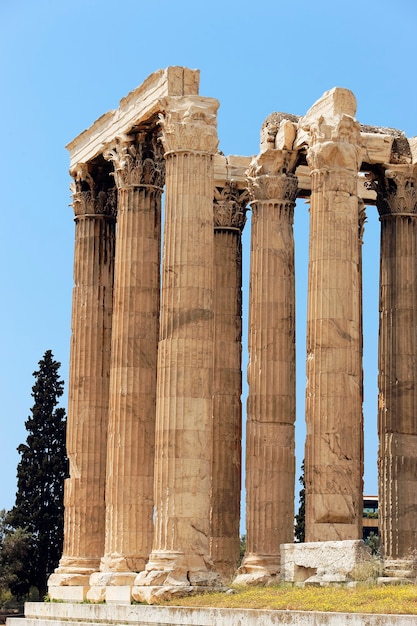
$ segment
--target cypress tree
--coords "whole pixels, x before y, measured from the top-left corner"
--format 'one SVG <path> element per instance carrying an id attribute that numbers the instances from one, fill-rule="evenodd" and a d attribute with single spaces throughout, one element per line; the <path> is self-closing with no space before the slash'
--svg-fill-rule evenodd
<path id="1" fill-rule="evenodd" d="M 298 513 L 295 517 L 295 526 L 294 533 L 296 542 L 305 542 L 305 484 L 304 463 L 304 459 L 301 467 L 302 471 L 302 474 L 299 478 L 299 482 L 301 483 L 302 487 L 299 494 L 299 509 Z"/>
<path id="2" fill-rule="evenodd" d="M 28 433 L 26 443 L 19 446 L 18 451 L 21 457 L 17 470 L 18 483 L 15 505 L 8 515 L 8 523 L 15 529 L 22 528 L 31 535 L 31 543 L 27 559 L 28 578 L 27 587 L 34 586 L 38 588 L 40 599 L 44 596 L 47 590 L 47 579 L 57 565 L 62 552 L 63 536 L 63 500 L 64 480 L 67 474 L 67 461 L 65 449 L 66 416 L 64 408 L 57 407 L 59 399 L 63 394 L 64 383 L 59 376 L 60 363 L 54 360 L 52 352 L 48 349 L 39 363 L 39 369 L 33 373 L 35 383 L 32 388 L 33 405 L 31 409 L 31 414 L 25 423 Z"/>

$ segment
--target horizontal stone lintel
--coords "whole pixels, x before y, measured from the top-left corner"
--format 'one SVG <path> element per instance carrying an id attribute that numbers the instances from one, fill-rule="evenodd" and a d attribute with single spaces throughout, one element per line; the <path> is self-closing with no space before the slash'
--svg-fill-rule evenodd
<path id="1" fill-rule="evenodd" d="M 120 101 L 119 109 L 109 111 L 96 120 L 91 126 L 79 135 L 66 146 L 70 153 L 70 169 L 81 163 L 87 163 L 103 152 L 106 146 L 118 136 L 129 132 L 137 126 L 144 123 L 161 111 L 161 99 L 170 96 L 181 96 L 198 95 L 199 85 L 199 70 L 193 70 L 182 67 L 169 67 L 163 70 L 159 70 L 150 75 L 143 83 Z"/>
<path id="2" fill-rule="evenodd" d="M 249 156 L 237 156 L 233 155 L 225 156 L 221 154 L 216 154 L 214 157 L 214 185 L 221 188 L 228 181 L 235 183 L 238 189 L 245 189 L 247 185 L 246 173 L 253 157 Z"/>
<path id="3" fill-rule="evenodd" d="M 233 181 L 238 189 L 244 189 L 247 185 L 246 173 L 252 158 L 252 157 L 214 155 L 214 172 L 215 186 L 222 187 L 226 181 Z M 299 188 L 297 194 L 297 198 L 308 198 L 311 193 L 311 187 L 310 168 L 306 165 L 301 165 L 296 168 L 295 175 L 297 176 Z M 367 204 L 375 205 L 376 199 L 376 192 L 365 187 L 365 178 L 363 174 L 358 174 L 358 196 Z"/>

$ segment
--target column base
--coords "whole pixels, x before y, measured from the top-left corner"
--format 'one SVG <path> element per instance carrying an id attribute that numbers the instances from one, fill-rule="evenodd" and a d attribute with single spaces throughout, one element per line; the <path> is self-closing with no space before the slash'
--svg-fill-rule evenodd
<path id="1" fill-rule="evenodd" d="M 100 559 L 93 559 L 78 557 L 62 557 L 57 568 L 55 570 L 53 575 L 69 575 L 73 574 L 76 575 L 89 576 L 96 571 L 97 571 L 100 565 Z"/>
<path id="2" fill-rule="evenodd" d="M 85 601 L 89 588 L 90 575 L 98 569 L 98 560 L 64 557 L 60 561 L 59 565 L 51 575 L 48 580 L 48 594 L 51 600 L 56 600 L 80 602 Z"/>
<path id="3" fill-rule="evenodd" d="M 100 572 L 106 573 L 111 572 L 129 574 L 143 571 L 148 560 L 148 553 L 146 557 L 134 556 L 124 556 L 118 553 L 111 553 L 103 556 L 100 562 Z"/>
<path id="4" fill-rule="evenodd" d="M 219 587 L 213 586 L 182 586 L 165 585 L 163 586 L 134 586 L 132 592 L 133 601 L 134 600 L 141 603 L 153 604 L 157 604 L 164 600 L 170 600 L 176 598 L 187 597 L 204 593 L 223 592 L 227 592 L 228 588 L 223 586 Z"/>
<path id="5" fill-rule="evenodd" d="M 264 555 L 248 554 L 244 559 L 233 582 L 234 585 L 255 586 L 263 586 L 278 583 L 280 578 L 280 555 Z"/>
<path id="6" fill-rule="evenodd" d="M 152 552 L 145 570 L 137 575 L 133 589 L 133 599 L 140 602 L 153 603 L 165 599 L 216 590 L 226 590 L 220 575 L 216 572 L 208 569 L 204 565 L 204 560 L 198 556 L 186 556 L 183 552 L 170 551 Z"/>

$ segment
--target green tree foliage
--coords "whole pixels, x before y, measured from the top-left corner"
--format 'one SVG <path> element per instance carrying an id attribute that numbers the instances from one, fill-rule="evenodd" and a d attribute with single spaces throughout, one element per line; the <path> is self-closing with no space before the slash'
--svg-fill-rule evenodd
<path id="1" fill-rule="evenodd" d="M 241 565 L 246 552 L 246 534 L 240 537 L 240 552 L 238 565 L 240 568 L 240 564 Z"/>
<path id="2" fill-rule="evenodd" d="M 30 574 L 34 550 L 32 535 L 26 530 L 22 528 L 18 528 L 15 530 L 10 530 L 6 533 L 0 554 L 0 589 L 4 592 L 9 591 L 12 597 L 18 600 L 22 600 L 26 597 L 31 585 Z"/>
<path id="3" fill-rule="evenodd" d="M 7 525 L 7 513 L 5 509 L 1 509 L 0 512 L 0 550 L 2 548 L 7 531 L 8 526 Z"/>
<path id="4" fill-rule="evenodd" d="M 7 516 L 7 523 L 14 529 L 20 532 L 20 539 L 25 538 L 24 546 L 27 551 L 24 566 L 28 576 L 21 578 L 19 574 L 19 591 L 14 584 L 11 590 L 21 595 L 29 590 L 30 586 L 36 587 L 41 598 L 45 595 L 47 588 L 47 578 L 57 565 L 62 552 L 63 536 L 63 499 L 64 479 L 67 474 L 67 462 L 65 449 L 66 418 L 65 409 L 57 407 L 59 399 L 63 394 L 64 381 L 60 380 L 58 371 L 61 364 L 54 360 L 52 352 L 48 349 L 39 363 L 39 369 L 33 373 L 36 382 L 32 388 L 33 405 L 31 409 L 31 415 L 25 423 L 28 434 L 26 442 L 17 448 L 21 457 L 17 470 L 18 484 L 15 505 Z"/>
<path id="5" fill-rule="evenodd" d="M 0 513 L 0 608 L 10 607 L 21 601 L 26 594 L 26 590 L 28 583 L 28 564 L 30 560 L 32 552 L 32 538 L 29 532 L 21 528 L 16 530 L 12 529 L 8 523 L 8 514 L 4 508 Z"/>
<path id="6" fill-rule="evenodd" d="M 364 543 L 371 549 L 371 553 L 374 555 L 378 555 L 379 553 L 380 547 L 379 542 L 379 538 L 378 534 L 377 534 L 372 531 L 371 531 L 369 535 L 365 540 Z"/>
<path id="7" fill-rule="evenodd" d="M 302 471 L 302 474 L 299 479 L 300 484 L 301 482 L 302 488 L 299 494 L 299 509 L 298 513 L 295 517 L 295 524 L 294 533 L 296 542 L 305 542 L 305 483 L 304 464 L 304 460 L 301 467 Z"/>

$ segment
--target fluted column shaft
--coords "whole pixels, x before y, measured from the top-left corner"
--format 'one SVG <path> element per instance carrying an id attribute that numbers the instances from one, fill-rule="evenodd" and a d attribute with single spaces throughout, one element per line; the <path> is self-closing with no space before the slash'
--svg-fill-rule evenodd
<path id="1" fill-rule="evenodd" d="M 361 539 L 363 452 L 362 384 L 362 347 L 360 246 L 358 240 L 359 214 L 357 191 L 357 175 L 359 167 L 359 131 L 357 122 L 349 116 L 342 115 L 325 122 L 322 117 L 311 129 L 313 139 L 308 155 L 311 173 L 310 233 L 307 325 L 307 368 L 306 413 L 307 430 L 305 459 L 306 509 L 306 541 Z"/>
<path id="2" fill-rule="evenodd" d="M 104 548 L 105 516 L 105 478 L 111 331 L 112 321 L 113 277 L 115 237 L 115 192 L 100 190 L 100 181 L 94 181 L 86 166 L 74 173 L 75 180 L 73 205 L 75 214 L 74 286 L 73 290 L 67 435 L 67 451 L 70 467 L 70 476 L 65 482 L 64 549 L 57 573 L 76 572 L 87 574 L 98 568 Z"/>
<path id="3" fill-rule="evenodd" d="M 226 183 L 225 188 L 215 188 L 214 219 L 214 370 L 213 393 L 213 450 L 212 473 L 211 538 L 211 555 L 216 568 L 227 579 L 236 571 L 240 550 L 239 528 L 240 524 L 241 458 L 241 429 L 242 416 L 241 403 L 242 381 L 241 361 L 242 345 L 242 260 L 241 235 L 244 225 L 248 193 L 239 191 L 232 183 Z"/>
<path id="4" fill-rule="evenodd" d="M 385 178 L 378 182 L 377 194 L 381 223 L 379 370 L 378 382 L 379 386 L 378 419 L 379 443 L 379 527 L 382 547 L 387 558 L 402 558 L 410 556 L 410 548 L 417 548 L 417 365 L 416 361 L 417 339 L 417 180 L 411 166 L 391 166 Z"/>
<path id="5" fill-rule="evenodd" d="M 195 575 L 204 584 L 210 561 L 209 527 L 210 513 L 212 445 L 213 331 L 213 171 L 212 155 L 217 146 L 216 121 L 217 100 L 197 97 L 173 98 L 167 101 L 167 112 L 161 119 L 166 162 L 166 188 L 160 331 L 158 350 L 158 372 L 156 426 L 155 487 L 155 528 L 153 549 L 146 572 L 138 577 L 137 585 L 168 585 L 167 579 L 181 585 L 191 586 Z"/>
<path id="6" fill-rule="evenodd" d="M 100 570 L 127 571 L 137 572 L 143 570 L 152 548 L 153 530 L 153 486 L 157 351 L 159 310 L 162 176 L 161 164 L 155 154 L 156 141 L 151 134 L 142 133 L 129 141 L 120 141 L 106 156 L 114 163 L 118 194 L 118 217 L 114 288 L 114 302 L 110 383 L 106 497 L 106 536 L 105 551 Z"/>
<path id="7" fill-rule="evenodd" d="M 280 544 L 293 541 L 295 459 L 294 455 L 295 389 L 295 287 L 293 221 L 297 182 L 295 175 L 285 173 L 285 158 L 281 151 L 272 150 L 261 154 L 252 170 L 250 181 L 252 215 L 249 312 L 249 361 L 248 374 L 249 392 L 247 408 L 246 461 L 246 554 L 240 571 L 245 574 L 262 571 L 267 575 L 278 575 L 280 566 Z M 277 161 L 282 167 L 276 170 Z M 274 169 L 269 162 L 273 158 Z"/>

